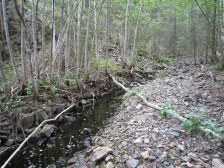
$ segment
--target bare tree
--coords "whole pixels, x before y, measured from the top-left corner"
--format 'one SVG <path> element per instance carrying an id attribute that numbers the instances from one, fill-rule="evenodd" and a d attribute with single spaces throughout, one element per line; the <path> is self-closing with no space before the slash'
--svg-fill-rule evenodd
<path id="1" fill-rule="evenodd" d="M 143 2 L 143 0 L 141 2 L 140 10 L 139 8 L 139 14 L 137 20 L 136 26 L 135 29 L 135 33 L 134 38 L 133 47 L 131 55 L 131 69 L 134 65 L 134 61 L 135 62 L 134 58 L 134 54 L 135 50 L 136 40 L 138 28 L 139 21 L 140 19 L 141 13 Z"/>
<path id="2" fill-rule="evenodd" d="M 107 0 L 107 4 L 106 2 L 107 7 L 106 20 L 106 63 L 105 70 L 107 75 L 109 75 L 108 68 L 108 56 L 109 58 L 108 54 L 108 50 L 109 36 L 108 28 L 109 24 L 108 21 L 109 23 L 109 0 Z"/>
<path id="3" fill-rule="evenodd" d="M 3 66 L 2 58 L 1 51 L 2 47 L 2 43 L 0 40 L 0 77 L 2 81 L 4 90 L 7 86 L 7 82 L 4 71 Z"/>
<path id="4" fill-rule="evenodd" d="M 91 0 L 89 0 L 89 4 L 88 7 L 89 5 L 87 20 L 87 29 L 85 41 L 85 49 L 84 62 L 84 66 L 85 74 L 86 76 L 88 72 L 87 65 L 87 60 L 88 62 L 87 58 L 88 44 L 89 29 L 90 21 L 90 14 L 91 4 Z"/>
<path id="5" fill-rule="evenodd" d="M 23 24 L 22 23 L 21 21 L 21 54 L 22 70 L 22 75 L 23 83 L 25 86 L 27 82 L 27 78 L 26 65 L 25 50 L 25 29 Z M 24 16 L 24 0 L 20 0 L 20 11 L 23 18 Z"/>
<path id="6" fill-rule="evenodd" d="M 5 31 L 7 44 L 9 50 L 11 62 L 12 64 L 14 74 L 17 80 L 19 80 L 19 77 L 17 68 L 15 62 L 13 51 L 11 44 L 11 42 L 9 34 L 8 24 L 8 20 L 6 10 L 6 5 L 5 0 L 2 0 L 2 4 L 3 16 Z"/>
<path id="7" fill-rule="evenodd" d="M 45 22 L 46 8 L 45 10 L 46 6 L 46 0 L 43 0 L 43 9 L 42 13 L 43 11 L 42 16 L 42 70 L 43 74 L 42 74 L 44 81 L 45 79 Z M 22 1 L 24 0 L 20 0 Z"/>
<path id="8" fill-rule="evenodd" d="M 126 52 L 127 40 L 127 36 L 128 30 L 126 29 L 128 29 L 127 25 L 128 17 L 129 4 L 129 0 L 127 0 L 126 10 L 125 19 L 125 30 L 124 43 L 123 50 L 122 61 L 121 59 L 122 63 L 122 68 L 126 67 L 125 66 L 126 58 Z"/>
<path id="9" fill-rule="evenodd" d="M 218 30 L 217 32 L 218 36 L 218 46 L 220 54 L 221 60 L 221 66 L 223 70 L 224 68 L 224 62 L 223 47 L 221 37 L 222 32 L 221 31 L 220 16 L 220 0 L 217 0 L 217 18 L 218 28 L 217 26 Z"/>
<path id="10" fill-rule="evenodd" d="M 61 76 L 61 72 L 62 58 L 62 52 L 61 50 L 63 45 L 62 40 L 63 42 L 63 21 L 64 5 L 64 0 L 62 0 L 61 7 L 61 15 L 60 22 L 60 26 L 59 41 L 60 39 L 59 44 L 59 51 L 58 66 L 58 73 L 57 84 L 59 84 Z"/>
<path id="11" fill-rule="evenodd" d="M 38 71 L 38 66 L 39 68 L 38 63 L 38 59 L 37 48 L 37 44 L 36 29 L 36 25 L 37 27 L 36 22 L 36 12 L 35 8 L 36 10 L 36 5 L 35 0 L 32 0 L 32 18 L 33 34 L 33 45 L 34 53 L 35 67 L 36 79 L 37 81 L 39 77 L 38 76 L 39 72 Z"/>

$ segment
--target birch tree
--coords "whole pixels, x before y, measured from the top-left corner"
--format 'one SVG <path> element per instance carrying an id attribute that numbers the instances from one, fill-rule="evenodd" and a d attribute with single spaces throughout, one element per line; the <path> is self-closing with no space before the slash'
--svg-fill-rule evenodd
<path id="1" fill-rule="evenodd" d="M 125 30 L 124 34 L 125 32 L 124 39 L 123 53 L 122 57 L 121 62 L 122 60 L 122 68 L 125 68 L 126 57 L 126 53 L 127 39 L 127 34 L 128 30 L 126 29 L 128 29 L 127 25 L 128 17 L 129 4 L 129 0 L 127 0 L 126 10 L 125 19 Z"/>
<path id="2" fill-rule="evenodd" d="M 23 24 L 22 23 L 21 21 L 21 54 L 22 70 L 22 74 L 23 84 L 26 85 L 27 81 L 27 77 L 26 66 L 25 51 L 25 29 Z M 23 18 L 24 16 L 24 0 L 20 0 L 20 11 Z"/>
<path id="3" fill-rule="evenodd" d="M 90 18 L 90 14 L 91 4 L 91 0 L 89 0 L 89 4 L 88 7 L 89 5 L 87 20 L 87 29 L 85 41 L 85 49 L 84 62 L 84 66 L 85 74 L 86 76 L 88 72 L 87 65 L 87 60 L 88 62 L 87 58 L 88 46 L 88 40 L 89 32 Z"/>
<path id="4" fill-rule="evenodd" d="M 42 16 L 42 72 L 43 72 L 42 76 L 45 81 L 45 23 L 46 11 L 45 7 L 46 9 L 46 0 L 43 0 L 43 9 L 42 13 L 43 11 Z M 20 0 L 22 1 L 24 0 Z"/>
<path id="5" fill-rule="evenodd" d="M 5 31 L 7 44 L 9 51 L 11 61 L 13 69 L 14 74 L 17 80 L 19 80 L 19 77 L 17 68 L 15 62 L 14 55 L 12 47 L 10 38 L 9 33 L 8 24 L 8 20 L 6 10 L 6 4 L 5 0 L 2 0 L 2 4 L 3 16 Z"/>
<path id="6" fill-rule="evenodd" d="M 60 26 L 59 41 L 60 39 L 59 44 L 59 51 L 58 66 L 58 74 L 57 85 L 59 84 L 61 76 L 61 72 L 62 60 L 62 53 L 61 49 L 62 51 L 63 41 L 62 43 L 63 39 L 63 21 L 64 5 L 64 0 L 62 0 L 61 7 L 61 15 L 60 22 Z"/>
<path id="7" fill-rule="evenodd" d="M 39 65 L 38 67 L 38 61 L 37 48 L 37 44 L 36 29 L 36 12 L 35 8 L 36 10 L 36 5 L 35 0 L 32 0 L 32 23 L 33 29 L 32 27 L 33 33 L 33 43 L 34 55 L 33 53 L 35 62 L 35 69 L 36 79 L 37 81 L 39 77 L 38 76 L 39 73 L 38 70 Z"/>
<path id="8" fill-rule="evenodd" d="M 68 21 L 66 33 L 66 37 L 65 52 L 65 78 L 68 78 L 69 74 L 69 66 L 70 50 L 70 39 L 71 21 L 72 21 L 71 16 L 72 15 L 71 10 L 71 0 L 68 0 Z M 67 79 L 66 84 L 69 85 L 69 81 Z"/>
<path id="9" fill-rule="evenodd" d="M 140 10 L 139 8 L 139 14 L 137 19 L 137 23 L 136 24 L 134 38 L 133 47 L 131 55 L 131 69 L 134 65 L 134 61 L 135 62 L 134 58 L 134 54 L 135 50 L 136 40 L 138 28 L 139 21 L 140 19 L 141 13 L 143 2 L 143 0 L 141 2 Z"/>

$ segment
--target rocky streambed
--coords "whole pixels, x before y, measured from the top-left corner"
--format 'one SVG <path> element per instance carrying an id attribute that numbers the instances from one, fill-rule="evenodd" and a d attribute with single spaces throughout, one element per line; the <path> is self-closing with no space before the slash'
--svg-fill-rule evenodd
<path id="1" fill-rule="evenodd" d="M 123 98 L 123 102 L 117 110 L 116 115 L 110 119 L 109 123 L 105 126 L 94 136 L 92 136 L 93 145 L 86 150 L 78 153 L 68 160 L 68 168 L 75 168 L 86 167 L 95 168 L 102 167 L 111 168 L 115 167 L 120 168 L 154 168 L 158 167 L 170 168 L 179 167 L 183 168 L 187 167 L 200 168 L 223 168 L 224 152 L 224 146 L 222 141 L 209 135 L 207 136 L 198 130 L 185 130 L 178 119 L 173 118 L 168 115 L 164 116 L 160 116 L 155 110 L 145 105 L 143 101 L 139 98 L 130 94 L 126 93 Z M 223 114 L 224 110 L 224 91 L 223 86 L 224 76 L 221 74 L 216 74 L 216 80 L 210 76 L 215 68 L 208 64 L 193 66 L 191 60 L 185 59 L 167 67 L 159 72 L 156 79 L 148 82 L 143 85 L 133 85 L 134 89 L 146 97 L 148 101 L 159 106 L 170 105 L 179 115 L 183 116 L 186 114 L 197 114 L 214 123 L 219 127 L 223 126 L 224 118 Z"/>

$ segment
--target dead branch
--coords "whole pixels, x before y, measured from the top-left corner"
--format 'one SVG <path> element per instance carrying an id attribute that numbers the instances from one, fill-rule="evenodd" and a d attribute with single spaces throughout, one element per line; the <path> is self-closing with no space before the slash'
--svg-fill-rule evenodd
<path id="1" fill-rule="evenodd" d="M 137 93 L 134 94 L 143 100 L 145 104 L 154 109 L 161 111 L 162 109 L 162 108 L 156 105 L 149 103 L 146 98 L 141 95 Z M 215 137 L 223 141 L 223 140 L 222 136 L 213 131 L 209 129 L 205 129 L 205 128 L 201 126 L 197 127 L 202 131 L 206 133 L 208 132 L 212 134 Z M 174 112 L 170 112 L 172 113 L 168 113 L 170 114 L 175 118 L 176 118 L 183 122 L 187 120 L 187 119 Z M 114 77 L 110 75 L 110 76 L 115 83 L 116 84 L 121 87 L 127 92 L 128 90 L 125 86 L 120 83 L 116 81 Z"/>
<path id="2" fill-rule="evenodd" d="M 74 105 L 74 104 L 68 107 L 68 108 L 64 110 L 60 113 L 53 119 L 49 119 L 45 120 L 37 127 L 36 128 L 21 144 L 20 145 L 8 159 L 1 168 L 5 168 L 7 165 L 11 160 L 23 146 L 30 138 L 31 137 L 35 134 L 38 129 L 46 123 L 49 122 L 56 121 L 60 115 L 61 115 L 71 109 Z"/>

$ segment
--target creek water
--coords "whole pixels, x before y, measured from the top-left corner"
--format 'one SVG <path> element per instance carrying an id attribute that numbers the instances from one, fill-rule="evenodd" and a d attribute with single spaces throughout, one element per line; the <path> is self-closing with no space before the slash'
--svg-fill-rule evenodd
<path id="1" fill-rule="evenodd" d="M 91 105 L 87 107 L 79 109 L 79 110 L 69 114 L 72 115 L 77 119 L 74 123 L 63 123 L 59 125 L 56 123 L 57 129 L 52 137 L 38 140 L 38 141 L 34 140 L 30 141 L 10 162 L 7 167 L 18 168 L 32 167 L 45 168 L 56 167 L 58 168 L 66 166 L 68 159 L 72 158 L 76 152 L 81 152 L 86 149 L 89 144 L 91 144 L 91 136 L 95 135 L 103 126 L 107 122 L 110 117 L 114 115 L 115 110 L 114 110 L 113 106 L 121 101 L 118 96 L 122 94 L 121 90 L 115 91 L 111 94 L 107 94 L 100 98 L 98 98 L 94 106 Z M 83 132 L 84 128 L 91 129 L 91 132 L 86 134 Z"/>

